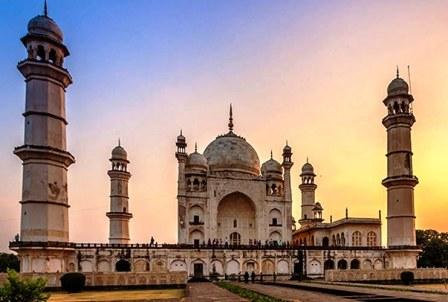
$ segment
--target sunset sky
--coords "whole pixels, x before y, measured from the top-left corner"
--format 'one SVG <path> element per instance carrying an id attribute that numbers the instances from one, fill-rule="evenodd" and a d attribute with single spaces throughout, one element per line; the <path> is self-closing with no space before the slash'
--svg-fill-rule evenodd
<path id="1" fill-rule="evenodd" d="M 120 139 L 130 158 L 130 210 L 134 216 L 130 224 L 132 242 L 147 242 L 152 235 L 159 242 L 177 242 L 177 162 L 174 156 L 176 137 L 182 127 L 192 153 L 196 141 L 200 153 L 217 135 L 227 132 L 229 102 L 233 104 L 235 131 L 255 147 L 262 162 L 268 160 L 271 148 L 276 159 L 281 161 L 281 151 L 287 139 L 293 151 L 293 217 L 300 218 L 299 170 L 308 156 L 318 175 L 317 200 L 323 204 L 325 220 L 343 218 L 347 206 L 350 216 L 377 217 L 380 209 L 383 213 L 383 233 L 386 229 L 386 191 L 380 182 L 386 175 L 386 132 L 381 122 L 387 111 L 382 103 L 389 83 L 395 76 L 396 65 L 400 66 L 402 77 L 408 80 L 407 65 L 411 66 L 412 90 L 416 120 L 412 133 L 414 157 L 414 172 L 421 182 L 415 189 L 416 227 L 448 231 L 448 69 L 448 1 L 238 1 L 48 0 L 49 14 L 63 30 L 65 42 L 72 54 L 64 61 L 75 82 L 67 89 L 68 131 L 68 150 L 76 157 L 76 163 L 69 168 L 70 240 L 76 242 L 108 242 L 109 179 L 108 175 L 110 152 Z M 0 147 L 0 250 L 7 250 L 8 242 L 20 231 L 21 161 L 12 152 L 14 147 L 23 144 L 25 84 L 15 65 L 27 55 L 19 39 L 25 34 L 28 20 L 43 11 L 43 0 L 0 0 L 0 29 L 2 34 L 0 64 L 0 128 L 2 132 Z"/>

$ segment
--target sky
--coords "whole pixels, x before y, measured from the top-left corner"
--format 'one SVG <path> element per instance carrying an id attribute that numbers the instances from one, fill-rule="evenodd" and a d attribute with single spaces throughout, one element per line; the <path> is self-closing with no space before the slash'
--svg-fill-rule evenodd
<path id="1" fill-rule="evenodd" d="M 386 133 L 381 121 L 387 112 L 382 102 L 398 64 L 403 78 L 408 80 L 407 65 L 411 70 L 411 82 L 416 122 L 412 130 L 414 172 L 421 182 L 415 189 L 416 227 L 447 231 L 448 191 L 447 181 L 448 127 L 448 1 L 268 1 L 254 0 L 228 1 L 48 0 L 48 12 L 64 31 L 64 41 L 72 54 L 64 61 L 75 82 L 67 89 L 68 149 L 76 158 L 76 163 L 69 168 L 70 240 L 74 242 L 108 242 L 109 179 L 108 175 L 110 152 L 120 139 L 130 158 L 130 210 L 134 216 L 130 223 L 131 242 L 147 242 L 152 235 L 159 242 L 177 242 L 177 162 L 174 155 L 176 137 L 182 128 L 191 153 L 197 141 L 199 153 L 218 135 L 227 132 L 229 103 L 233 104 L 235 132 L 245 137 L 257 151 L 261 162 L 269 160 L 271 148 L 275 158 L 281 162 L 281 151 L 287 139 L 292 148 L 294 165 L 292 172 L 293 216 L 300 218 L 299 173 L 308 156 L 316 171 L 317 199 L 323 204 L 325 220 L 343 218 L 348 207 L 350 216 L 377 217 L 381 209 L 385 234 L 386 192 L 380 181 L 386 176 Z M 27 55 L 19 38 L 26 34 L 27 21 L 43 11 L 43 0 L 0 0 L 2 43 L 0 62 L 0 129 L 3 133 L 0 145 L 0 205 L 0 250 L 4 251 L 20 227 L 21 161 L 12 152 L 14 147 L 23 144 L 25 85 L 15 65 Z"/>

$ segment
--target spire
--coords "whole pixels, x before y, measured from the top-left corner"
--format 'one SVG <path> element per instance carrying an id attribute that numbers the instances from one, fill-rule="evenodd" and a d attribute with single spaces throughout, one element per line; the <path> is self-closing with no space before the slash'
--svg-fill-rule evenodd
<path id="1" fill-rule="evenodd" d="M 48 16 L 47 1 L 48 0 L 45 0 L 44 3 L 44 15 L 47 16 Z"/>
<path id="2" fill-rule="evenodd" d="M 288 144 L 288 140 L 286 140 L 286 146 L 290 146 Z"/>
<path id="3" fill-rule="evenodd" d="M 121 146 L 121 142 L 119 137 L 118 140 L 118 146 Z"/>
<path id="4" fill-rule="evenodd" d="M 399 78 L 399 68 L 397 64 L 396 77 Z"/>
<path id="5" fill-rule="evenodd" d="M 271 148 L 270 156 L 271 154 L 271 159 L 273 159 L 273 152 Z"/>
<path id="6" fill-rule="evenodd" d="M 307 163 L 309 163 L 309 159 L 307 155 L 306 162 Z"/>
<path id="7" fill-rule="evenodd" d="M 182 129 L 180 129 L 180 136 L 184 135 L 182 133 Z"/>
<path id="8" fill-rule="evenodd" d="M 233 132 L 233 126 L 234 128 L 233 119 L 232 104 L 230 104 L 229 119 L 228 128 L 229 126 L 229 131 L 232 132 Z"/>
<path id="9" fill-rule="evenodd" d="M 195 142 L 195 153 L 197 153 L 197 142 Z"/>

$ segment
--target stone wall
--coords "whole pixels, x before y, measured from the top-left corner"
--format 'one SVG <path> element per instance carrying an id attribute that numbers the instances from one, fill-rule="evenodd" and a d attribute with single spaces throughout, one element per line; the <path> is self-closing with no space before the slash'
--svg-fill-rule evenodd
<path id="1" fill-rule="evenodd" d="M 401 281 L 400 274 L 404 271 L 410 271 L 414 273 L 415 280 L 437 280 L 448 279 L 448 270 L 443 268 L 421 268 L 417 269 L 392 269 L 370 270 L 325 270 L 325 280 L 333 282 L 357 282 L 392 281 Z"/>
<path id="2" fill-rule="evenodd" d="M 127 272 L 97 273 L 91 272 L 89 273 L 83 273 L 86 277 L 86 286 L 91 287 L 114 286 L 146 286 L 175 285 L 182 286 L 187 283 L 187 272 L 167 272 L 163 273 L 145 272 L 138 272 L 140 273 Z M 54 288 L 60 287 L 60 277 L 64 274 L 60 273 L 21 273 L 20 275 L 24 278 L 33 278 L 42 277 L 47 280 L 47 287 Z M 6 279 L 6 274 L 2 273 L 0 276 L 0 284 L 4 283 Z"/>

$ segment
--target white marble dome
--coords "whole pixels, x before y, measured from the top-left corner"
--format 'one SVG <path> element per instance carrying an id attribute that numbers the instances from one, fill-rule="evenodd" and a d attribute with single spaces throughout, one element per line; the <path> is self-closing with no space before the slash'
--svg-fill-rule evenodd
<path id="1" fill-rule="evenodd" d="M 260 163 L 259 158 L 254 148 L 243 138 L 236 135 L 232 132 L 229 132 L 228 134 L 218 137 L 208 145 L 204 152 L 204 156 L 206 157 L 210 171 L 214 172 L 221 171 L 237 172 L 246 173 L 257 176 L 260 174 Z"/>

